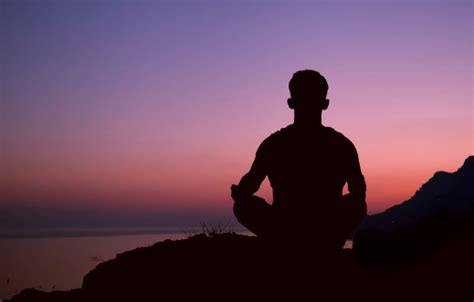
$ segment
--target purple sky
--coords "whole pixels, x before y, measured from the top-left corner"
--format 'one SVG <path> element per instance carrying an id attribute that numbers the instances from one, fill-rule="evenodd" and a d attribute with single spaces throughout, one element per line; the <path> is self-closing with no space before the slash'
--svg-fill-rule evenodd
<path id="1" fill-rule="evenodd" d="M 292 112 L 287 108 L 288 82 L 295 71 L 308 68 L 318 70 L 328 79 L 330 107 L 323 115 L 323 123 L 342 132 L 355 143 L 367 181 L 369 211 L 377 212 L 408 198 L 437 170 L 455 171 L 474 150 L 473 116 L 473 1 L 229 1 L 225 4 L 217 1 L 4 1 L 0 3 L 1 122 L 1 186 L 0 217 L 6 225 L 89 225 L 183 224 L 208 219 L 230 219 L 232 202 L 228 190 L 248 170 L 258 145 L 268 135 L 292 122 Z M 260 194 L 271 201 L 267 183 Z"/>

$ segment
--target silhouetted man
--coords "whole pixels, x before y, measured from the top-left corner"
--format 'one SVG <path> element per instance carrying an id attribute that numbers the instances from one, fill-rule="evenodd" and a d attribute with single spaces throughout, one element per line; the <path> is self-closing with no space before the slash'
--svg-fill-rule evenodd
<path id="1" fill-rule="evenodd" d="M 320 249 L 339 250 L 352 231 L 361 221 L 367 213 L 365 199 L 366 185 L 360 167 L 356 149 L 350 140 L 340 133 L 331 128 L 323 126 L 321 121 L 322 111 L 328 108 L 329 102 L 326 98 L 328 89 L 327 80 L 319 73 L 312 70 L 303 70 L 295 73 L 289 83 L 290 97 L 288 101 L 289 108 L 294 110 L 294 123 L 272 134 L 263 141 L 256 152 L 256 157 L 249 172 L 241 178 L 238 186 L 232 185 L 231 189 L 234 202 L 234 213 L 240 223 L 260 237 L 276 240 L 288 240 L 315 241 Z M 273 190 L 273 205 L 268 204 L 264 199 L 252 194 L 258 191 L 260 185 L 267 175 Z M 347 182 L 349 193 L 343 196 L 343 187 Z"/>

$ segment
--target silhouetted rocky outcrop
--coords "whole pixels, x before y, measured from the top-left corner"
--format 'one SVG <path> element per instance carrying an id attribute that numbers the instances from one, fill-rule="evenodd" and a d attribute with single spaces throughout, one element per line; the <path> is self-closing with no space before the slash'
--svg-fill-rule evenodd
<path id="1" fill-rule="evenodd" d="M 470 301 L 474 296 L 472 271 L 474 271 L 474 216 L 453 216 L 449 214 L 440 214 L 423 220 L 397 233 L 367 233 L 363 231 L 356 235 L 353 250 L 343 250 L 340 254 L 331 256 L 305 252 L 300 246 L 287 246 L 262 242 L 258 238 L 233 234 L 224 234 L 211 237 L 200 235 L 183 240 L 173 241 L 168 240 L 120 254 L 114 259 L 100 264 L 84 277 L 82 288 L 64 292 L 58 291 L 49 293 L 28 289 L 13 297 L 12 302 L 25 301 L 187 301 L 191 299 L 198 301 L 222 301 L 283 299 L 293 301 L 313 300 L 328 301 Z"/>
<path id="2" fill-rule="evenodd" d="M 314 297 L 329 296 L 347 300 L 357 288 L 351 290 L 338 292 L 339 285 L 349 289 L 354 285 L 352 281 L 354 275 L 360 268 L 347 250 L 335 255 L 318 255 L 317 252 L 310 255 L 309 250 L 315 250 L 305 243 L 289 246 L 285 243 L 265 242 L 256 237 L 228 233 L 211 236 L 199 235 L 183 240 L 172 241 L 168 240 L 120 254 L 114 259 L 100 264 L 84 277 L 82 288 L 67 292 L 55 292 L 48 294 L 33 289 L 25 290 L 13 298 L 12 302 L 25 301 L 186 301 L 190 299 L 198 301 L 225 301 L 287 298 L 299 300 Z"/>
<path id="3" fill-rule="evenodd" d="M 403 227 L 394 232 L 385 232 L 375 229 L 365 229 L 355 234 L 353 246 L 353 252 L 358 262 L 374 276 L 382 276 L 388 282 L 394 282 L 397 286 L 397 290 L 405 291 L 410 288 L 421 301 L 468 301 L 474 299 L 474 278 L 471 274 L 474 270 L 474 221 L 474 211 L 461 214 L 454 214 L 448 211 L 441 211 L 434 215 L 425 217 L 414 223 Z"/>

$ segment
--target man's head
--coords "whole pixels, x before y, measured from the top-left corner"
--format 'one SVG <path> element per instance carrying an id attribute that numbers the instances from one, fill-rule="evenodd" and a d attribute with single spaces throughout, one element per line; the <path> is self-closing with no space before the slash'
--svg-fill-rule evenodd
<path id="1" fill-rule="evenodd" d="M 328 88 L 327 80 L 318 72 L 313 70 L 301 70 L 294 73 L 289 83 L 289 87 L 291 98 L 288 99 L 288 104 L 291 109 L 319 110 L 323 110 L 327 109 L 330 100 L 326 99 Z"/>

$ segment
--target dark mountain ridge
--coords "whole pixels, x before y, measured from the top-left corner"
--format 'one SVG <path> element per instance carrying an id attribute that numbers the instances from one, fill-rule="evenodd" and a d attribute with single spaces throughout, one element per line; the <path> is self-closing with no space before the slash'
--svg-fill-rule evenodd
<path id="1" fill-rule="evenodd" d="M 367 216 L 366 218 L 358 228 L 358 230 L 373 228 L 390 232 L 396 231 L 405 226 L 412 224 L 424 217 L 430 216 L 442 211 L 447 211 L 454 214 L 461 214 L 470 211 L 474 206 L 474 156 L 469 156 L 461 167 L 456 171 L 451 173 L 443 171 L 438 171 L 415 193 L 413 197 L 402 203 L 394 206 L 381 213 Z"/>

